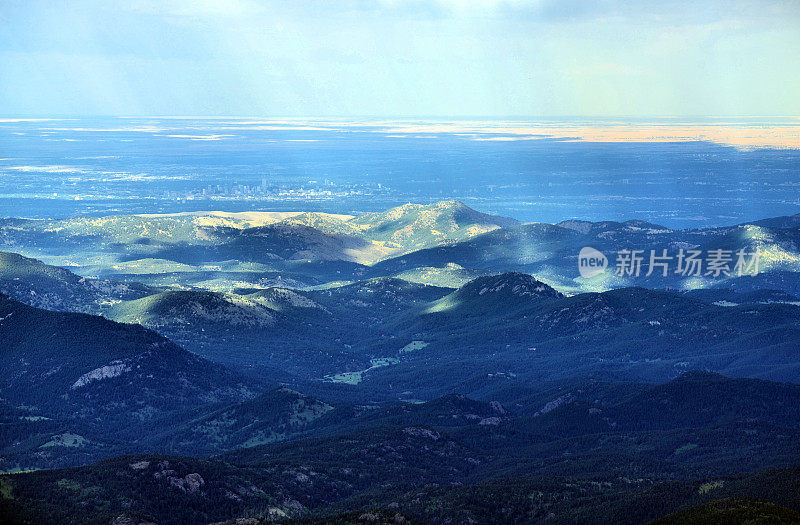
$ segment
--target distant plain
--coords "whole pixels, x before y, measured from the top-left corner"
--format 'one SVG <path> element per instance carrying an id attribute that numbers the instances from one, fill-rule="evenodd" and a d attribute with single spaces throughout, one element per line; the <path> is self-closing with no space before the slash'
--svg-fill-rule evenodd
<path id="1" fill-rule="evenodd" d="M 349 214 L 382 210 L 408 202 L 428 203 L 443 200 L 459 200 L 476 209 L 525 221 L 556 222 L 567 219 L 600 220 L 640 219 L 674 228 L 719 226 L 796 213 L 800 207 L 800 154 L 795 143 L 800 124 L 797 119 L 635 120 L 563 120 L 445 121 L 435 120 L 203 118 L 0 119 L 0 217 L 58 218 L 81 214 L 97 215 L 220 210 L 320 211 Z"/>

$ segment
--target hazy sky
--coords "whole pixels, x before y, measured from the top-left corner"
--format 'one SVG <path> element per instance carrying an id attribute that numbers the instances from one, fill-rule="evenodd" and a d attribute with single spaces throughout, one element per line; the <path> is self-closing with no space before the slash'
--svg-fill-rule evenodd
<path id="1" fill-rule="evenodd" d="M 0 115 L 198 115 L 561 116 L 800 115 L 800 0 L 656 1 L 524 0 L 126 0 L 0 0 Z"/>

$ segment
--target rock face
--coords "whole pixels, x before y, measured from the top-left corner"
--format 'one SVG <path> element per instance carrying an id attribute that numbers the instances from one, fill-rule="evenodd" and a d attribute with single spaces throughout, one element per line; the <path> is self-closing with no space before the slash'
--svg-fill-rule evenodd
<path id="1" fill-rule="evenodd" d="M 429 429 L 416 427 L 407 427 L 403 429 L 403 433 L 410 435 L 410 436 L 426 438 L 436 441 L 441 437 L 439 433 L 435 431 Z"/>
<path id="2" fill-rule="evenodd" d="M 112 519 L 111 525 L 158 525 L 153 522 L 134 517 L 126 514 L 122 514 Z"/>
<path id="3" fill-rule="evenodd" d="M 197 473 L 191 473 L 182 478 L 176 477 L 169 477 L 167 478 L 171 486 L 190 494 L 197 494 L 205 483 L 202 477 Z"/>
<path id="4" fill-rule="evenodd" d="M 130 372 L 132 370 L 129 365 L 121 361 L 115 361 L 110 364 L 93 370 L 81 376 L 71 387 L 73 390 L 84 386 L 94 381 L 95 381 L 117 377 L 126 372 Z"/>

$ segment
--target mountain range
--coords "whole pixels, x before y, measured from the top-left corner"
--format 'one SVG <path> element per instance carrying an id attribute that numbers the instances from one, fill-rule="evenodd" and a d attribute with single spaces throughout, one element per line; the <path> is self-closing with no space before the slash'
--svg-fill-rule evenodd
<path id="1" fill-rule="evenodd" d="M 798 216 L 761 220 L 754 223 L 701 229 L 675 230 L 640 220 L 591 222 L 572 220 L 556 224 L 536 223 L 521 224 L 514 220 L 480 213 L 455 200 L 426 205 L 407 204 L 384 212 L 349 216 L 309 213 L 248 212 L 234 215 L 215 212 L 169 215 L 148 215 L 74 218 L 48 221 L 11 219 L 0 220 L 0 242 L 11 251 L 74 270 L 83 276 L 111 278 L 160 286 L 193 286 L 216 291 L 231 291 L 231 287 L 304 287 L 374 277 L 402 276 L 426 284 L 464 284 L 464 277 L 473 278 L 481 274 L 515 271 L 535 274 L 539 279 L 565 292 L 598 291 L 633 285 L 660 288 L 734 287 L 740 290 L 765 288 L 780 289 L 792 294 L 800 292 L 796 278 L 800 263 Z M 617 276 L 611 266 L 600 277 L 582 279 L 577 272 L 577 254 L 587 245 L 603 252 L 613 265 L 620 250 L 641 249 L 645 252 L 667 250 L 674 259 L 680 249 L 751 251 L 758 247 L 762 254 L 758 275 L 687 276 L 671 273 L 665 278 L 655 271 L 650 277 Z M 649 270 L 649 260 L 644 260 L 642 275 Z"/>
<path id="2" fill-rule="evenodd" d="M 458 202 L 448 201 L 358 215 L 263 212 L 84 217 L 56 220 L 0 220 L 0 410 L 0 521 L 79 523 L 343 522 L 366 523 L 618 522 L 756 519 L 796 520 L 800 432 L 800 215 L 716 228 L 677 231 L 644 221 L 528 223 L 477 212 Z M 761 252 L 757 275 L 615 275 L 612 262 L 626 249 Z M 577 254 L 587 245 L 605 254 L 611 266 L 593 278 L 580 277 Z"/>
<path id="3" fill-rule="evenodd" d="M 360 507 L 439 524 L 454 518 L 490 523 L 501 512 L 508 520 L 578 522 L 589 518 L 634 524 L 724 497 L 747 498 L 797 508 L 797 471 L 785 468 L 798 462 L 797 449 L 790 446 L 800 437 L 799 386 L 754 380 L 731 380 L 714 374 L 693 373 L 660 386 L 634 385 L 625 393 L 608 383 L 568 390 L 533 413 L 524 406 L 507 407 L 498 402 L 478 402 L 456 394 L 419 405 L 392 405 L 377 409 L 319 404 L 285 390 L 273 393 L 270 402 L 251 400 L 197 419 L 193 429 L 216 430 L 216 436 L 244 437 L 241 421 L 273 422 L 283 429 L 305 424 L 305 435 L 280 444 L 250 444 L 210 459 L 144 454 L 114 458 L 83 467 L 1 476 L 0 512 L 19 521 L 33 515 L 64 523 L 105 522 L 126 517 L 162 523 L 211 522 L 254 513 L 267 518 L 325 516 Z M 194 439 L 201 448 L 220 441 L 209 434 L 192 438 L 187 427 L 174 433 L 174 443 Z M 308 417 L 280 421 L 287 400 Z M 784 468 L 742 475 L 735 472 L 754 467 Z"/>

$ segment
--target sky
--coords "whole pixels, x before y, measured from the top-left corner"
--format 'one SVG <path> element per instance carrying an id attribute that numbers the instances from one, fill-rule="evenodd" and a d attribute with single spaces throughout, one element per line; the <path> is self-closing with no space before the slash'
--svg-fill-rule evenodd
<path id="1" fill-rule="evenodd" d="M 480 0 L 0 0 L 0 116 L 51 116 L 80 115 L 159 116 L 177 115 L 274 116 L 509 117 L 800 116 L 800 0 L 696 1 Z"/>

